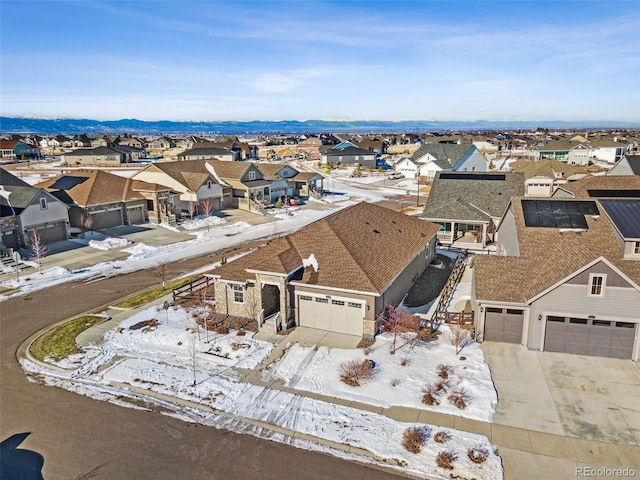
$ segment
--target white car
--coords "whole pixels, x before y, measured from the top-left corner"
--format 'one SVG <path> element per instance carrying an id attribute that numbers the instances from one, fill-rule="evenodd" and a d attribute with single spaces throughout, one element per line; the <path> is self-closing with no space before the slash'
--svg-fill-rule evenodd
<path id="1" fill-rule="evenodd" d="M 404 174 L 403 174 L 399 172 L 394 172 L 396 173 L 391 173 L 388 178 L 391 179 L 400 179 L 405 178 Z"/>

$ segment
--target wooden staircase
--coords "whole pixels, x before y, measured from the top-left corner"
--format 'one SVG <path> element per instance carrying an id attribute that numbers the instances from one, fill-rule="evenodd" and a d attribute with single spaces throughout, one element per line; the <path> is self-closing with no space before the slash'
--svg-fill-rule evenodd
<path id="1" fill-rule="evenodd" d="M 450 305 L 452 295 L 460 280 L 464 272 L 468 255 L 462 253 L 456 260 L 452 271 L 447 281 L 440 294 L 440 298 L 436 309 L 430 321 L 432 330 L 437 330 L 443 322 L 448 323 L 447 320 L 451 317 L 447 311 Z"/>

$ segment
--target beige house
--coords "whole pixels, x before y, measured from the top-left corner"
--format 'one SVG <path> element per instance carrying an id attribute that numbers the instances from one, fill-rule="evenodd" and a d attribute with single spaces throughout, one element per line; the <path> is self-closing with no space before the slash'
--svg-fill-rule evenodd
<path id="1" fill-rule="evenodd" d="M 264 247 L 216 269 L 210 276 L 214 279 L 217 312 L 258 320 L 261 329 L 268 328 L 278 330 L 286 326 L 296 325 L 359 336 L 372 337 L 376 332 L 376 319 L 388 303 L 397 305 L 418 277 L 429 264 L 435 253 L 435 236 L 438 226 L 376 205 L 363 202 L 339 211 L 288 236 L 272 240 Z"/>
<path id="2" fill-rule="evenodd" d="M 472 286 L 472 301 L 477 321 L 476 332 L 480 340 L 517 343 L 534 350 L 560 352 L 631 359 L 637 361 L 640 357 L 640 199 L 547 199 L 513 198 L 498 228 L 497 255 L 476 256 Z"/>

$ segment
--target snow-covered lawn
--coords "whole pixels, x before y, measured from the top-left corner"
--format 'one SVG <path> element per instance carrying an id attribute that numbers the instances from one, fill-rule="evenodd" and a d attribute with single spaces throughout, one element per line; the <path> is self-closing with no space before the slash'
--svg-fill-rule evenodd
<path id="1" fill-rule="evenodd" d="M 501 461 L 486 437 L 431 425 L 399 422 L 383 415 L 241 381 L 249 369 L 256 368 L 273 349 L 273 344 L 253 339 L 251 332 L 240 336 L 234 331 L 226 335 L 205 332 L 198 328 L 189 310 L 177 306 L 166 311 L 153 307 L 135 314 L 104 334 L 104 342 L 88 348 L 84 359 L 76 357 L 63 366 L 77 369 L 66 374 L 51 373 L 27 361 L 22 361 L 25 369 L 45 375 L 47 383 L 96 398 L 130 406 L 115 397 L 127 396 L 125 385 L 192 402 L 194 406 L 210 407 L 224 414 L 266 423 L 368 451 L 370 456 L 347 454 L 315 443 L 294 441 L 287 435 L 270 436 L 274 440 L 292 443 L 300 448 L 315 449 L 374 463 L 400 466 L 403 470 L 424 478 L 448 478 L 452 475 L 464 479 L 494 480 L 503 478 Z M 379 362 L 384 378 L 399 377 L 402 383 L 395 387 L 379 384 L 377 389 L 397 394 L 404 383 L 411 384 L 413 377 L 421 375 L 420 369 L 430 369 L 417 363 L 424 358 L 415 350 L 407 355 L 411 361 L 406 367 L 385 365 L 385 362 L 400 361 L 406 352 L 401 349 L 392 358 L 387 351 L 389 338 L 377 342 L 370 356 Z M 295 377 L 306 350 L 294 345 L 289 347 L 287 355 L 277 366 L 277 371 L 289 378 Z M 233 423 L 221 416 L 194 408 L 188 419 L 197 418 L 207 424 L 247 431 L 239 422 Z M 425 443 L 419 453 L 411 453 L 403 447 L 403 433 L 409 427 L 417 427 L 425 433 Z M 352 357 L 365 358 L 362 350 L 325 350 L 324 362 L 333 363 Z M 452 471 L 437 466 L 436 455 L 449 449 L 455 457 Z M 480 363 L 470 350 L 462 352 L 469 358 L 451 378 L 455 383 L 465 369 Z M 473 447 L 484 449 L 488 457 L 484 463 L 473 463 L 466 453 Z M 322 359 L 315 357 L 305 372 L 322 371 Z M 437 443 L 434 436 L 439 432 L 447 432 L 449 439 L 444 443 Z M 174 415 L 185 416 L 185 407 L 176 405 Z M 312 380 L 306 374 L 298 378 L 298 386 Z M 386 396 L 368 389 L 372 398 L 376 401 Z M 362 386 L 361 401 L 368 396 Z M 435 345 L 436 349 L 445 349 L 446 345 Z M 264 436 L 262 430 L 250 432 Z"/>
<path id="2" fill-rule="evenodd" d="M 206 217 L 197 217 L 193 219 L 189 219 L 181 221 L 179 225 L 185 230 L 196 230 L 224 224 L 229 222 L 225 219 L 215 216 L 210 216 Z"/>
<path id="3" fill-rule="evenodd" d="M 486 421 L 491 421 L 497 402 L 497 396 L 484 355 L 478 344 L 472 343 L 463 348 L 459 355 L 455 355 L 455 347 L 448 342 L 449 328 L 443 325 L 440 330 L 444 333 L 433 342 L 416 344 L 412 349 L 409 344 L 397 350 L 395 354 L 390 354 L 393 338 L 391 334 L 379 335 L 369 354 L 363 349 L 348 349 L 304 347 L 298 344 L 290 344 L 284 356 L 270 367 L 263 376 L 282 380 L 287 386 L 302 390 L 353 400 L 381 407 L 401 406 L 425 409 Z M 340 381 L 340 365 L 353 360 L 363 361 L 366 357 L 375 362 L 377 372 L 375 378 L 359 387 L 352 387 Z M 440 405 L 426 405 L 422 403 L 423 388 L 439 381 L 437 365 L 451 366 L 453 370 L 447 379 L 446 392 L 439 396 Z M 458 409 L 448 401 L 447 394 L 461 389 L 469 396 L 468 405 L 465 409 Z M 398 339 L 398 345 L 403 344 L 402 340 Z"/>

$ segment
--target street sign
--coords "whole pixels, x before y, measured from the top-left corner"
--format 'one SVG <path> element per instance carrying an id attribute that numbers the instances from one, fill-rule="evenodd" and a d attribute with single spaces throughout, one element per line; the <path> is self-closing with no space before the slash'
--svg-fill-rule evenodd
<path id="1" fill-rule="evenodd" d="M 409 190 L 407 190 L 405 194 L 406 199 L 410 199 L 410 197 L 411 195 Z"/>
<path id="2" fill-rule="evenodd" d="M 18 251 L 14 251 L 13 254 L 13 260 L 17 263 L 21 261 L 21 257 L 19 252 Z"/>

